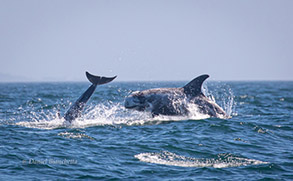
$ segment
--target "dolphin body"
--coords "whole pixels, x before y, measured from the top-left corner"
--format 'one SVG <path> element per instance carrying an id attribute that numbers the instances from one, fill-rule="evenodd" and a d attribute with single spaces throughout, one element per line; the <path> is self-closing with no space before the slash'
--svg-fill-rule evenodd
<path id="1" fill-rule="evenodd" d="M 75 119 L 79 117 L 80 117 L 82 111 L 85 106 L 86 103 L 94 92 L 98 84 L 99 85 L 100 85 L 108 83 L 115 79 L 118 76 L 110 77 L 111 78 L 105 77 L 95 76 L 87 72 L 86 71 L 86 76 L 88 79 L 92 84 L 77 100 L 69 109 L 65 114 L 64 117 L 65 120 L 70 123 Z"/>
<path id="2" fill-rule="evenodd" d="M 198 77 L 194 79 L 183 87 L 179 88 L 159 88 L 140 91 L 133 92 L 130 96 L 126 97 L 125 102 L 125 108 L 130 109 L 141 111 L 150 111 L 153 117 L 160 115 L 169 115 L 173 116 L 178 115 L 188 115 L 189 113 L 188 107 L 192 104 L 196 105 L 200 113 L 209 115 L 211 117 L 224 118 L 228 118 L 228 116 L 222 108 L 214 102 L 208 98 L 202 93 L 201 89 L 203 82 L 210 76 L 205 74 Z"/>

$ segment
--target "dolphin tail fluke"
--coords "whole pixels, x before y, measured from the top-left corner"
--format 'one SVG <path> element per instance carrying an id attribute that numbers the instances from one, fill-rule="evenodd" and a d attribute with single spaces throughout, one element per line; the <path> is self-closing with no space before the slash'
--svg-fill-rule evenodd
<path id="1" fill-rule="evenodd" d="M 185 94 L 189 95 L 194 96 L 201 94 L 202 94 L 201 88 L 203 83 L 209 76 L 210 75 L 205 74 L 203 75 L 202 75 L 198 77 L 197 77 L 190 82 L 186 85 L 183 87 Z"/>
<path id="2" fill-rule="evenodd" d="M 65 120 L 69 122 L 70 123 L 75 119 L 80 116 L 82 111 L 85 106 L 85 105 L 90 98 L 94 92 L 98 84 L 99 85 L 104 84 L 110 82 L 116 78 L 117 76 L 109 78 L 105 77 L 95 76 L 87 72 L 86 71 L 86 75 L 88 79 L 92 84 L 79 98 L 69 109 L 65 114 L 64 116 Z"/>
<path id="3" fill-rule="evenodd" d="M 100 85 L 105 84 L 112 81 L 113 80 L 118 76 L 110 77 L 102 77 L 93 75 L 87 72 L 86 71 L 86 75 L 88 79 L 92 84 L 96 85 Z"/>

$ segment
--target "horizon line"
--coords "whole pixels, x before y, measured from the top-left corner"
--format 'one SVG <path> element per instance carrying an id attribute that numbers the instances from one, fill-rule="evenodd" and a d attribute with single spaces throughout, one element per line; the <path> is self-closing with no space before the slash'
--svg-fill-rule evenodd
<path id="1" fill-rule="evenodd" d="M 0 83 L 84 83 L 89 82 L 86 80 L 45 80 L 12 80 L 6 81 L 0 80 Z M 216 82 L 292 82 L 293 80 L 287 79 L 237 79 L 221 79 L 211 79 L 205 81 Z M 119 83 L 128 82 L 188 82 L 192 80 L 118 80 L 114 82 L 121 82 Z"/>

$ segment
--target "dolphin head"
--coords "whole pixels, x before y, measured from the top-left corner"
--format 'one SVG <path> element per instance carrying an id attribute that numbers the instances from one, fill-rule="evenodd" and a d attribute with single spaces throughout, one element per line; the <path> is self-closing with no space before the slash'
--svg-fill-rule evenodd
<path id="1" fill-rule="evenodd" d="M 150 104 L 147 99 L 143 92 L 135 91 L 137 92 L 134 92 L 125 99 L 125 108 L 130 109 L 134 109 L 140 111 L 144 111 L 151 106 L 150 105 Z"/>

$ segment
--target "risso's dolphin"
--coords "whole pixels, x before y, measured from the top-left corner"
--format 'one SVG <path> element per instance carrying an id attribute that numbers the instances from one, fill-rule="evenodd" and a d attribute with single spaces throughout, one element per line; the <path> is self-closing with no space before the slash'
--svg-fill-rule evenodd
<path id="1" fill-rule="evenodd" d="M 106 77 L 95 76 L 87 72 L 86 71 L 86 76 L 88 79 L 92 84 L 77 100 L 69 109 L 65 114 L 64 117 L 64 119 L 70 123 L 75 119 L 79 117 L 80 117 L 82 111 L 86 103 L 94 92 L 98 84 L 99 85 L 100 85 L 108 83 L 115 79 L 118 76 L 108 78 Z"/>
<path id="2" fill-rule="evenodd" d="M 125 99 L 125 108 L 130 109 L 141 111 L 150 111 L 153 117 L 159 115 L 189 115 L 189 106 L 195 105 L 200 113 L 209 115 L 211 117 L 226 118 L 228 117 L 224 110 L 218 105 L 205 96 L 202 92 L 201 88 L 203 83 L 210 75 L 201 75 L 193 80 L 183 87 L 179 88 L 159 88 L 140 91 L 134 92 Z"/>

